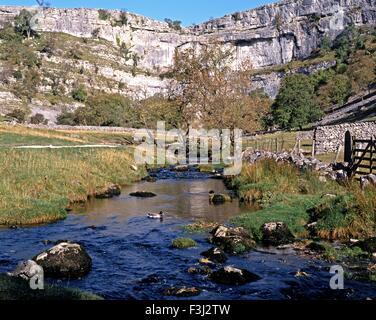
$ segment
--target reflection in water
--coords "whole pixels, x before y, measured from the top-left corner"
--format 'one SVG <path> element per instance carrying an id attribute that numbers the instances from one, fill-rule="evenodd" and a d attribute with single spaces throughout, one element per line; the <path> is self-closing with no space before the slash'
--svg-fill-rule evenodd
<path id="1" fill-rule="evenodd" d="M 144 216 L 150 212 L 154 212 L 165 211 L 167 217 L 210 221 L 215 222 L 223 222 L 227 221 L 232 217 L 241 214 L 242 210 L 240 207 L 237 199 L 219 206 L 214 206 L 209 203 L 209 191 L 213 190 L 218 193 L 228 193 L 222 181 L 213 179 L 201 180 L 160 180 L 155 183 L 147 183 L 147 182 L 124 188 L 120 197 L 108 200 L 95 200 L 91 201 L 81 208 L 77 208 L 76 213 L 90 213 L 85 217 L 93 224 L 100 224 L 105 222 L 108 217 L 116 215 L 118 219 L 126 219 L 137 216 Z M 157 194 L 157 197 L 141 199 L 129 196 L 129 194 L 136 191 L 148 191 Z"/>

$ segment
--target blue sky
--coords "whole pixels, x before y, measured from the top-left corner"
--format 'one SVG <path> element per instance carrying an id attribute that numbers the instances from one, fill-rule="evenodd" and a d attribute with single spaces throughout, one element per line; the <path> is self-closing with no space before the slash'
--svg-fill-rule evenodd
<path id="1" fill-rule="evenodd" d="M 220 17 L 229 13 L 245 10 L 276 1 L 268 0 L 106 0 L 49 0 L 52 6 L 66 8 L 75 7 L 73 8 L 82 7 L 116 9 L 126 9 L 131 12 L 138 13 L 150 17 L 161 20 L 165 18 L 169 18 L 182 21 L 184 25 L 188 25 L 203 22 L 213 17 Z M 23 5 L 27 6 L 36 4 L 36 0 L 0 0 L 0 5 Z"/>

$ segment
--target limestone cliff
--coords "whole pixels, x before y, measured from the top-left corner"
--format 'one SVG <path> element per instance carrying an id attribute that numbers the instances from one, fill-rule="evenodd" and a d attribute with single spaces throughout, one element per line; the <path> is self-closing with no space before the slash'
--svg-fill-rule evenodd
<path id="1" fill-rule="evenodd" d="M 104 77 L 125 84 L 135 95 L 141 93 L 147 97 L 165 88 L 166 82 L 158 77 L 172 65 L 175 50 L 193 46 L 198 47 L 216 42 L 232 48 L 236 54 L 236 63 L 249 60 L 258 72 L 252 79 L 253 88 L 263 88 L 271 97 L 275 97 L 281 79 L 287 73 L 281 72 L 267 72 L 263 75 L 261 70 L 307 58 L 318 48 L 325 36 L 334 39 L 350 24 L 358 26 L 376 23 L 376 0 L 286 0 L 243 12 L 236 13 L 187 28 L 176 29 L 166 23 L 127 12 L 125 21 L 119 25 L 120 11 L 107 11 L 110 15 L 105 19 L 99 15 L 99 11 L 94 9 L 60 9 L 50 8 L 39 10 L 35 8 L 26 8 L 35 12 L 34 27 L 38 32 L 47 32 L 62 33 L 81 38 L 97 38 L 107 41 L 114 47 L 123 42 L 137 59 L 137 67 L 141 74 L 133 75 L 129 71 L 114 66 L 99 68 L 99 74 Z M 11 21 L 20 11 L 22 7 L 0 6 L 0 27 Z M 321 61 L 319 65 L 293 71 L 306 73 L 333 65 L 333 61 Z M 109 53 L 111 59 L 129 67 L 136 62 L 113 56 Z M 105 57 L 107 53 L 101 52 L 100 58 Z"/>
<path id="2" fill-rule="evenodd" d="M 295 59 L 303 59 L 309 56 L 320 44 L 324 35 L 328 36 L 333 39 L 352 23 L 356 25 L 372 24 L 376 23 L 376 0 L 287 0 L 264 6 L 256 9 L 229 15 L 187 29 L 175 30 L 166 23 L 157 21 L 138 15 L 127 13 L 127 25 L 119 26 L 114 24 L 121 11 L 109 11 L 112 17 L 107 20 L 100 20 L 98 10 L 88 9 L 44 9 L 38 14 L 36 29 L 49 32 L 62 32 L 81 37 L 91 37 L 96 29 L 100 38 L 115 42 L 119 38 L 130 45 L 140 58 L 140 66 L 151 71 L 158 71 L 172 64 L 175 48 L 204 44 L 216 41 L 235 47 L 238 60 L 250 59 L 254 67 L 258 68 L 286 63 Z M 20 7 L 0 7 L 0 25 L 20 12 Z"/>

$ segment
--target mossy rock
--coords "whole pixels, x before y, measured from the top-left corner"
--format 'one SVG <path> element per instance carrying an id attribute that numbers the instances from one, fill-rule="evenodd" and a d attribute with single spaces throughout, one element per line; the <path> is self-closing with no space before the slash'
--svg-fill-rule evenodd
<path id="1" fill-rule="evenodd" d="M 318 242 L 311 242 L 310 244 L 306 246 L 306 248 L 314 252 L 318 253 L 322 253 L 326 252 L 326 246 Z"/>
<path id="2" fill-rule="evenodd" d="M 196 241 L 190 238 L 176 238 L 178 239 L 173 240 L 172 245 L 173 248 L 180 249 L 185 249 L 195 247 L 198 245 Z"/>
<path id="3" fill-rule="evenodd" d="M 209 197 L 210 203 L 215 204 L 213 205 L 218 205 L 223 204 L 227 202 L 231 202 L 232 200 L 231 196 L 230 195 L 222 194 L 210 194 Z"/>
<path id="4" fill-rule="evenodd" d="M 210 232 L 212 235 L 209 239 L 210 242 L 218 246 L 227 253 L 232 254 L 241 254 L 250 251 L 256 247 L 256 243 L 245 229 L 241 228 L 230 228 L 223 226 L 219 226 Z"/>

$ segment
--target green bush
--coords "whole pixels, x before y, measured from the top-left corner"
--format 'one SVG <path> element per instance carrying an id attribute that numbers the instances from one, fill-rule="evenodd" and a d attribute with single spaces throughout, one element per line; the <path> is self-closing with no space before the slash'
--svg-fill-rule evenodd
<path id="1" fill-rule="evenodd" d="M 322 111 L 316 106 L 314 98 L 315 88 L 314 84 L 308 76 L 301 74 L 297 74 L 285 77 L 282 82 L 281 88 L 272 107 L 272 115 L 274 123 L 284 129 L 297 128 L 302 128 L 303 126 L 315 121 L 319 120 L 322 115 Z"/>
<path id="2" fill-rule="evenodd" d="M 100 94 L 89 97 L 87 100 L 85 107 L 81 107 L 76 110 L 74 116 L 75 123 L 81 125 L 104 126 L 136 127 L 138 123 L 136 114 L 131 100 L 118 94 Z"/>
<path id="3" fill-rule="evenodd" d="M 79 87 L 75 89 L 71 92 L 72 98 L 76 101 L 81 102 L 85 102 L 87 98 L 87 93 L 84 87 L 83 86 L 79 86 Z"/>
<path id="4" fill-rule="evenodd" d="M 68 125 L 73 126 L 77 124 L 75 121 L 75 116 L 74 112 L 64 111 L 59 115 L 57 117 L 57 124 L 62 125 Z"/>
<path id="5" fill-rule="evenodd" d="M 20 42 L 22 40 L 22 36 L 18 33 L 15 30 L 13 26 L 7 26 L 0 30 L 0 39 L 6 41 L 16 41 Z"/>
<path id="6" fill-rule="evenodd" d="M 23 123 L 25 122 L 27 118 L 27 114 L 28 114 L 25 110 L 18 108 L 14 110 L 6 115 L 9 118 L 11 118 L 15 120 L 19 123 Z"/>
<path id="7" fill-rule="evenodd" d="M 182 29 L 181 25 L 181 21 L 177 20 L 173 20 L 166 18 L 165 21 L 168 25 L 171 28 L 175 30 L 180 31 Z"/>
<path id="8" fill-rule="evenodd" d="M 33 124 L 46 124 L 47 122 L 47 121 L 44 116 L 43 114 L 37 113 L 30 118 L 30 123 Z"/>

